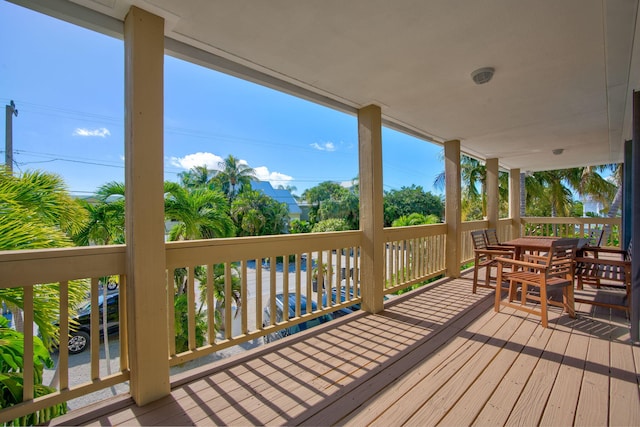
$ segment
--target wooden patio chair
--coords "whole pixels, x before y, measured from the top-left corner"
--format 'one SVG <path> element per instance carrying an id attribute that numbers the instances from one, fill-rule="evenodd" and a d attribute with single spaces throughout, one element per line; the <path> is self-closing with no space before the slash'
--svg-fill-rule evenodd
<path id="1" fill-rule="evenodd" d="M 508 250 L 515 250 L 514 246 L 503 245 L 499 240 L 496 229 L 488 229 L 484 230 L 486 242 L 489 249 Z"/>
<path id="2" fill-rule="evenodd" d="M 491 269 L 497 266 L 497 259 L 503 257 L 514 258 L 514 251 L 492 249 L 488 248 L 486 241 L 484 230 L 471 231 L 471 235 L 474 247 L 474 270 L 472 291 L 475 295 L 478 286 L 488 288 L 493 288 L 490 282 L 493 277 L 491 275 Z M 482 285 L 478 283 L 478 273 L 481 268 L 485 268 L 485 281 Z"/>
<path id="3" fill-rule="evenodd" d="M 632 253 L 632 242 L 630 242 L 627 250 L 603 247 L 595 248 L 590 248 L 588 252 L 582 256 L 576 257 L 576 269 L 575 273 L 577 281 L 576 288 L 583 291 L 585 283 L 600 288 L 605 283 L 608 288 L 622 287 L 626 293 L 623 304 L 616 304 L 585 299 L 579 299 L 579 302 L 623 310 L 630 312 L 631 302 L 631 285 L 632 275 L 631 271 Z M 593 256 L 588 256 L 589 252 Z"/>
<path id="4" fill-rule="evenodd" d="M 543 327 L 548 327 L 548 305 L 561 306 L 571 317 L 575 317 L 573 286 L 574 274 L 574 262 L 578 239 L 560 239 L 553 242 L 549 251 L 545 256 L 536 256 L 534 262 L 503 258 L 498 258 L 497 283 L 501 284 L 503 280 L 509 282 L 508 300 L 503 302 L 501 288 L 496 286 L 495 303 L 495 311 L 499 312 L 502 305 L 539 316 Z M 562 302 L 551 299 L 549 292 L 555 289 L 562 289 Z M 515 302 L 518 286 L 520 286 L 520 302 Z M 505 267 L 512 267 L 510 272 L 505 272 Z M 537 305 L 532 305 L 529 301 L 534 301 Z"/>

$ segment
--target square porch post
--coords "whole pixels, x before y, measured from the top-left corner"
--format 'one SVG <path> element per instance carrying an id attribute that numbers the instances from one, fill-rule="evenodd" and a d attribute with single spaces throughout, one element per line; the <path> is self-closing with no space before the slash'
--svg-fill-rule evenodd
<path id="1" fill-rule="evenodd" d="M 359 156 L 360 221 L 360 228 L 363 233 L 361 252 L 361 283 L 362 305 L 363 309 L 371 313 L 376 313 L 384 310 L 384 265 L 385 259 L 383 192 L 382 164 L 381 107 L 374 105 L 370 105 L 358 110 Z"/>
<path id="2" fill-rule="evenodd" d="M 460 140 L 451 140 L 444 143 L 445 155 L 445 221 L 447 225 L 446 246 L 446 273 L 448 277 L 456 278 L 460 276 L 460 240 L 461 218 L 461 175 L 460 152 Z"/>
<path id="3" fill-rule="evenodd" d="M 499 209 L 499 163 L 497 158 L 486 159 L 486 188 L 487 192 L 486 207 L 488 224 L 488 228 L 498 229 Z"/>
<path id="4" fill-rule="evenodd" d="M 126 213 L 127 297 L 128 341 L 131 372 L 131 395 L 139 406 L 170 394 L 168 347 L 167 301 L 164 233 L 163 113 L 164 19 L 133 6 L 126 15 L 124 29 L 125 53 L 125 157 Z"/>
<path id="5" fill-rule="evenodd" d="M 520 237 L 521 209 L 521 176 L 519 168 L 510 169 L 509 176 L 509 216 L 511 219 L 511 238 L 515 238 Z"/>
<path id="6" fill-rule="evenodd" d="M 632 245 L 637 246 L 640 241 L 640 195 L 637 193 L 640 188 L 640 92 L 634 90 L 633 95 L 633 106 L 631 164 L 632 172 L 631 174 L 630 191 L 632 195 L 632 209 L 631 232 Z M 636 250 L 631 262 L 632 289 L 631 290 L 631 326 L 630 331 L 631 339 L 635 342 L 640 342 L 640 258 L 637 254 Z"/>

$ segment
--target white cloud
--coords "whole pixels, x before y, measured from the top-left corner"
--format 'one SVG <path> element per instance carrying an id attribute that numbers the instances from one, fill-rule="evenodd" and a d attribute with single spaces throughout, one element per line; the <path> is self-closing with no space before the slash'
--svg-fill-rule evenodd
<path id="1" fill-rule="evenodd" d="M 223 161 L 223 158 L 212 153 L 206 152 L 199 152 L 180 157 L 171 157 L 170 161 L 173 166 L 182 168 L 186 170 L 205 165 L 209 170 L 219 170 L 219 162 Z"/>
<path id="2" fill-rule="evenodd" d="M 212 170 L 219 170 L 219 163 L 225 160 L 221 157 L 209 152 L 199 152 L 180 157 L 171 157 L 170 162 L 172 166 L 181 168 L 186 170 L 203 165 Z M 293 177 L 287 175 L 279 172 L 272 172 L 265 166 L 254 167 L 255 174 L 258 179 L 262 181 L 268 181 L 275 187 L 281 184 L 285 186 L 293 180 Z M 237 163 L 250 166 L 246 160 L 239 159 Z"/>
<path id="3" fill-rule="evenodd" d="M 332 142 L 326 142 L 322 144 L 314 143 L 309 145 L 311 146 L 311 147 L 320 151 L 327 151 L 331 152 L 336 150 L 335 144 Z"/>
<path id="4" fill-rule="evenodd" d="M 275 172 L 270 172 L 266 166 L 255 167 L 254 170 L 257 178 L 262 181 L 269 181 L 275 188 L 279 185 L 287 186 L 294 178 L 283 173 Z"/>
<path id="5" fill-rule="evenodd" d="M 90 137 L 96 136 L 104 138 L 111 135 L 110 131 L 106 128 L 91 129 L 81 128 L 76 128 L 73 133 L 73 136 Z"/>

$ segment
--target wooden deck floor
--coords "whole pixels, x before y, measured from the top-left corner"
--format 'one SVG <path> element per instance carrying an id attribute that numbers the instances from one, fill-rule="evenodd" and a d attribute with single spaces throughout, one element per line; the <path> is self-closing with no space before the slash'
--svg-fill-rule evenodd
<path id="1" fill-rule="evenodd" d="M 462 278 L 438 283 L 387 302 L 385 312 L 375 315 L 360 313 L 331 322 L 322 327 L 257 349 L 181 378 L 171 395 L 144 407 L 138 407 L 121 398 L 110 405 L 78 412 L 56 420 L 51 424 L 126 425 L 366 425 L 394 426 L 467 425 L 640 425 L 639 370 L 640 348 L 630 344 L 628 322 L 623 312 L 578 304 L 578 318 L 572 319 L 552 307 L 549 329 L 542 329 L 539 319 L 511 311 L 493 312 L 493 291 L 482 289 L 473 296 L 469 278 Z"/>

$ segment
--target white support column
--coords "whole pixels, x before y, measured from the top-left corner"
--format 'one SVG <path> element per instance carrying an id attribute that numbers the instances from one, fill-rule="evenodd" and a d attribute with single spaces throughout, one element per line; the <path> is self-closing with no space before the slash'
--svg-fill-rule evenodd
<path id="1" fill-rule="evenodd" d="M 521 218 L 520 214 L 521 208 L 521 178 L 520 169 L 510 169 L 509 182 L 509 216 L 512 220 L 511 231 L 511 238 L 515 238 L 520 237 L 520 228 Z"/>
<path id="2" fill-rule="evenodd" d="M 460 240 L 461 218 L 461 176 L 460 153 L 460 140 L 452 140 L 444 142 L 445 154 L 445 180 L 446 184 L 445 207 L 445 221 L 447 225 L 446 246 L 446 260 L 447 276 L 454 278 L 460 277 Z"/>
<path id="3" fill-rule="evenodd" d="M 498 226 L 499 212 L 499 163 L 497 158 L 486 159 L 486 182 L 487 196 L 486 201 L 487 205 L 486 208 L 488 224 L 488 228 L 492 228 L 497 230 Z"/>
<path id="4" fill-rule="evenodd" d="M 363 233 L 363 241 L 361 251 L 361 282 L 362 304 L 363 309 L 371 313 L 376 313 L 382 311 L 384 307 L 384 278 L 385 246 L 383 232 L 383 192 L 382 163 L 381 108 L 375 105 L 370 105 L 358 110 L 359 154 L 360 221 L 360 227 Z"/>
<path id="5" fill-rule="evenodd" d="M 126 113 L 125 137 L 126 231 L 127 257 L 127 300 L 128 332 L 131 372 L 131 394 L 137 405 L 144 405 L 170 393 L 168 350 L 167 301 L 164 235 L 164 216 L 163 121 L 164 19 L 132 6 L 125 20 L 124 32 L 125 48 L 125 91 Z"/>

